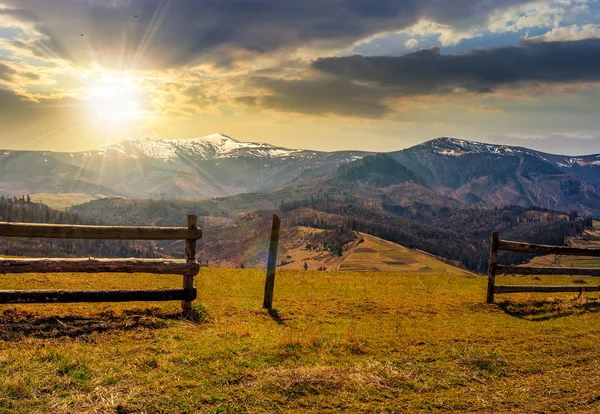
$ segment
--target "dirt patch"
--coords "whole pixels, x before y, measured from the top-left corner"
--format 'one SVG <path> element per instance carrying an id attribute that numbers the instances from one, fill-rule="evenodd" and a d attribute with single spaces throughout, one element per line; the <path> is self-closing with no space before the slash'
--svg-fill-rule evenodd
<path id="1" fill-rule="evenodd" d="M 576 315 L 580 315 L 588 313 L 595 313 L 600 311 L 600 302 L 595 301 L 560 300 L 546 300 L 526 302 L 515 302 L 508 300 L 498 303 L 498 307 L 507 314 L 511 316 L 534 321 L 543 321 Z"/>
<path id="2" fill-rule="evenodd" d="M 400 261 L 385 261 L 384 259 L 383 263 L 390 265 L 407 265 L 407 263 Z"/>
<path id="3" fill-rule="evenodd" d="M 157 329 L 166 328 L 168 320 L 177 319 L 181 317 L 180 313 L 165 313 L 158 309 L 138 310 L 129 310 L 117 315 L 113 312 L 103 312 L 91 317 L 77 316 L 41 316 L 25 311 L 11 308 L 3 311 L 0 320 L 0 340 L 9 341 L 19 340 L 24 336 L 39 338 L 79 337 L 89 335 L 95 332 L 124 331 L 139 329 Z"/>

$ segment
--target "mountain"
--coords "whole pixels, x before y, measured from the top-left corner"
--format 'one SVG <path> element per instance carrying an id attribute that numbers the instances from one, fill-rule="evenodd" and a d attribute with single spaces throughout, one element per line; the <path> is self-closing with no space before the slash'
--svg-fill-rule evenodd
<path id="1" fill-rule="evenodd" d="M 408 182 L 420 182 L 419 178 L 410 170 L 386 154 L 376 154 L 348 164 L 342 165 L 328 181 L 328 183 L 333 184 L 350 183 L 354 185 L 358 183 L 367 185 L 371 184 L 377 187 L 387 187 L 396 184 L 400 184 Z"/>
<path id="2" fill-rule="evenodd" d="M 22 151 L 8 150 L 0 151 L 0 171 L 5 179 L 0 184 L 0 193 L 14 195 L 29 193 L 58 193 L 62 192 L 119 196 L 130 198 L 171 198 L 194 199 L 213 197 L 220 197 L 249 192 L 268 191 L 287 181 L 300 177 L 309 177 L 333 171 L 342 164 L 359 159 L 369 154 L 357 151 L 325 152 L 283 148 L 261 143 L 241 142 L 225 135 L 214 134 L 202 138 L 177 140 L 155 139 L 132 140 L 90 151 L 68 153 L 39 151 Z"/>
<path id="3" fill-rule="evenodd" d="M 524 206 L 537 206 L 561 211 L 576 210 L 585 215 L 600 215 L 600 205 L 600 155 L 573 157 L 549 154 L 520 147 L 486 144 L 452 138 L 439 138 L 411 148 L 388 154 L 395 160 L 416 174 L 425 186 L 444 196 L 470 205 L 491 206 L 519 205 Z"/>
<path id="4" fill-rule="evenodd" d="M 550 154 L 519 147 L 481 143 L 454 138 L 439 138 L 404 150 L 382 154 L 355 151 L 325 152 L 284 148 L 262 143 L 242 142 L 221 134 L 214 134 L 194 139 L 154 139 L 132 140 L 90 151 L 69 153 L 34 151 L 0 151 L 1 193 L 12 195 L 43 193 L 77 193 L 97 197 L 114 196 L 137 199 L 190 199 L 221 198 L 250 193 L 264 193 L 264 198 L 254 200 L 248 197 L 236 198 L 247 208 L 263 208 L 266 198 L 273 202 L 290 201 L 322 196 L 322 191 L 345 191 L 374 204 L 407 207 L 417 203 L 454 208 L 478 207 L 499 207 L 507 205 L 536 206 L 561 211 L 576 210 L 582 215 L 600 215 L 600 154 L 574 157 Z"/>

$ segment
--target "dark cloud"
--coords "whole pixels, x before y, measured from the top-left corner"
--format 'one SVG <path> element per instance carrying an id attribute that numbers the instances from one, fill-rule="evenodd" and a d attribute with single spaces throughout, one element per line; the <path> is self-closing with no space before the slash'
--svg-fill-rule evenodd
<path id="1" fill-rule="evenodd" d="M 241 97 L 236 97 L 235 100 L 236 102 L 249 107 L 257 107 L 259 102 L 258 103 L 258 98 L 255 96 L 239 96 Z"/>
<path id="2" fill-rule="evenodd" d="M 18 71 L 11 67 L 1 62 L 0 63 L 0 80 L 10 82 L 15 81 L 15 75 L 19 75 L 30 80 L 36 80 L 40 79 L 40 75 L 30 72 Z"/>
<path id="3" fill-rule="evenodd" d="M 232 51 L 243 50 L 255 53 L 266 53 L 280 49 L 304 46 L 346 46 L 357 40 L 388 30 L 399 30 L 410 26 L 424 18 L 447 24 L 459 24 L 465 20 L 483 18 L 491 11 L 512 5 L 527 3 L 534 0 L 456 0 L 450 1 L 432 0 L 166 0 L 3 0 L 7 5 L 26 11 L 39 18 L 36 27 L 49 38 L 37 51 L 71 59 L 81 63 L 97 62 L 105 66 L 154 67 L 183 65 L 200 59 L 227 65 L 234 59 Z"/>
<path id="4" fill-rule="evenodd" d="M 16 74 L 18 72 L 17 71 L 6 65 L 2 63 L 0 63 L 0 80 L 8 81 L 11 80 L 12 76 Z"/>
<path id="5" fill-rule="evenodd" d="M 443 55 L 438 48 L 417 51 L 398 57 L 368 57 L 357 55 L 346 57 L 331 57 L 318 59 L 312 64 L 313 68 L 337 78 L 374 84 L 387 87 L 397 96 L 426 95 L 451 93 L 458 88 L 477 93 L 489 93 L 502 86 L 526 83 L 556 83 L 595 82 L 600 81 L 600 39 L 589 39 L 580 41 L 562 42 L 523 42 L 518 46 L 499 47 L 457 55 Z"/>
<path id="6" fill-rule="evenodd" d="M 0 15 L 10 16 L 18 20 L 25 22 L 36 22 L 39 20 L 37 16 L 33 11 L 16 8 L 0 8 Z"/>
<path id="7" fill-rule="evenodd" d="M 562 84 L 581 82 L 600 82 L 600 38 L 569 42 L 523 42 L 520 46 L 502 47 L 474 51 L 459 55 L 442 55 L 438 49 L 421 50 L 398 57 L 368 57 L 357 55 L 346 57 L 332 57 L 316 59 L 311 66 L 322 74 L 310 79 L 288 80 L 265 77 L 254 78 L 249 85 L 268 91 L 267 95 L 262 97 L 243 97 L 237 101 L 246 105 L 307 114 L 333 114 L 376 118 L 384 116 L 391 110 L 386 101 L 404 97 L 454 94 L 458 91 L 473 93 L 490 93 L 503 86 L 523 86 L 549 83 Z M 502 111 L 496 107 L 483 106 L 472 109 L 483 111 Z"/>
<path id="8" fill-rule="evenodd" d="M 251 80 L 251 86 L 267 91 L 266 95 L 258 97 L 244 96 L 238 102 L 248 105 L 287 112 L 317 115 L 328 115 L 332 114 L 348 116 L 355 116 L 373 118 L 379 118 L 391 111 L 382 101 L 386 97 L 386 92 L 379 89 L 355 84 L 344 80 L 317 79 L 311 80 L 288 80 L 259 77 Z"/>

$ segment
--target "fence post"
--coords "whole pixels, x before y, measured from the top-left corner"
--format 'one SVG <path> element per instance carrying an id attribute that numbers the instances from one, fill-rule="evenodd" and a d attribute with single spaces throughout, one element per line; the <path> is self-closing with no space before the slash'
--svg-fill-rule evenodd
<path id="1" fill-rule="evenodd" d="M 277 215 L 273 215 L 273 221 L 270 241 L 269 254 L 267 266 L 267 273 L 265 287 L 263 306 L 264 309 L 272 309 L 273 295 L 274 286 L 277 263 L 277 255 L 281 222 Z"/>
<path id="2" fill-rule="evenodd" d="M 499 245 L 499 232 L 494 232 L 491 239 L 490 255 L 489 259 L 488 270 L 488 282 L 486 303 L 490 304 L 494 303 L 495 284 L 495 280 L 497 264 L 497 253 Z"/>
<path id="3" fill-rule="evenodd" d="M 195 262 L 196 258 L 196 248 L 197 240 L 185 240 L 185 258 L 188 263 Z M 190 273 L 183 276 L 183 289 L 194 289 L 194 280 L 195 274 Z M 188 215 L 187 221 L 187 225 L 188 229 L 197 229 L 197 216 L 193 215 Z M 189 315 L 192 310 L 192 301 L 188 301 L 184 300 L 182 303 L 182 309 L 184 316 Z"/>

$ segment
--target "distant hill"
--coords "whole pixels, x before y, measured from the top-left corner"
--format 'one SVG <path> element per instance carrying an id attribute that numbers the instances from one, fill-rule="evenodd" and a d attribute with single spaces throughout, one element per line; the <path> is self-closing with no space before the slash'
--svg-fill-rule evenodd
<path id="1" fill-rule="evenodd" d="M 38 193 L 72 193 L 155 200 L 220 198 L 252 193 L 270 194 L 280 201 L 312 196 L 321 188 L 334 188 L 353 191 L 368 198 L 387 196 L 392 203 L 406 206 L 412 202 L 451 207 L 502 207 L 507 205 L 536 206 L 561 211 L 577 210 L 580 215 L 600 216 L 600 155 L 570 156 L 548 154 L 520 147 L 486 144 L 454 138 L 438 138 L 404 150 L 382 154 L 355 151 L 325 152 L 284 148 L 262 143 L 243 142 L 221 134 L 214 134 L 205 137 L 179 140 L 155 139 L 133 140 L 91 151 L 68 153 L 6 150 L 0 152 L 0 172 L 4 178 L 0 184 L 0 193 L 15 195 Z"/>
<path id="2" fill-rule="evenodd" d="M 153 244 L 148 242 L 134 242 L 119 240 L 89 240 L 22 238 L 0 238 L 0 255 L 9 256 L 40 257 L 160 257 L 161 255 L 155 248 Z M 75 213 L 55 210 L 44 204 L 31 201 L 28 197 L 12 197 L 0 196 L 0 222 L 50 223 L 55 224 L 73 224 L 78 225 L 102 223 L 82 217 Z"/>
<path id="3" fill-rule="evenodd" d="M 493 206 L 501 207 L 507 205 L 536 206 L 563 211 L 576 210 L 583 215 L 600 215 L 600 191 L 597 186 L 600 182 L 600 155 L 574 157 L 554 155 L 519 147 L 486 144 L 451 138 L 441 138 L 404 150 L 389 154 L 393 158 L 420 177 L 424 185 L 448 197 L 470 205 Z"/>
<path id="4" fill-rule="evenodd" d="M 229 196 L 242 193 L 271 190 L 285 182 L 300 177 L 311 177 L 329 172 L 341 165 L 361 158 L 368 153 L 356 151 L 325 152 L 282 148 L 262 143 L 242 142 L 221 134 L 215 134 L 195 139 L 148 139 L 127 141 L 95 150 L 69 153 L 59 152 L 6 150 L 0 151 L 0 172 L 4 178 L 0 184 L 0 193 L 14 195 L 41 193 L 80 193 L 146 199 L 194 199 Z"/>
<path id="5" fill-rule="evenodd" d="M 264 265 L 272 214 L 277 212 L 283 220 L 282 237 L 289 237 L 287 242 L 294 249 L 301 247 L 304 235 L 292 230 L 300 227 L 327 231 L 330 246 L 344 245 L 354 239 L 347 235 L 362 232 L 443 258 L 458 262 L 471 271 L 486 272 L 490 237 L 492 231 L 500 231 L 504 237 L 531 242 L 562 245 L 567 238 L 581 233 L 586 227 L 585 220 L 570 221 L 568 214 L 544 209 L 513 206 L 498 208 L 460 208 L 414 202 L 407 205 L 395 204 L 380 194 L 374 198 L 369 198 L 346 189 L 324 187 L 315 189 L 307 199 L 303 193 L 295 194 L 283 190 L 265 195 L 257 194 L 240 195 L 228 198 L 195 202 L 185 201 L 163 201 L 110 199 L 98 200 L 73 207 L 70 211 L 111 225 L 142 224 L 173 226 L 184 226 L 186 214 L 199 214 L 199 224 L 204 230 L 203 238 L 199 243 L 199 257 L 210 262 L 239 267 L 243 262 L 245 266 Z M 182 245 L 175 243 L 157 243 L 163 253 L 178 256 L 183 250 Z M 514 256 L 513 263 L 522 263 L 526 258 Z M 290 201 L 281 201 L 284 194 L 289 196 Z M 326 267 L 335 266 L 337 262 L 331 260 Z"/>
<path id="6" fill-rule="evenodd" d="M 569 219 L 572 210 L 583 216 L 600 215 L 600 155 L 573 157 L 547 154 L 524 148 L 480 143 L 453 138 L 439 138 L 405 150 L 384 154 L 373 154 L 352 152 L 326 153 L 278 148 L 266 144 L 244 143 L 221 134 L 194 140 L 151 140 L 133 141 L 85 153 L 43 155 L 50 165 L 56 160 L 83 168 L 79 180 L 100 180 L 96 185 L 107 185 L 106 178 L 123 193 L 142 194 L 149 190 L 151 200 L 136 200 L 120 197 L 97 200 L 73 207 L 70 211 L 84 217 L 109 224 L 152 225 L 183 225 L 187 214 L 198 214 L 200 225 L 206 229 L 201 245 L 207 260 L 234 266 L 262 264 L 260 239 L 268 233 L 270 214 L 278 211 L 289 228 L 310 228 L 326 231 L 337 244 L 351 231 L 361 232 L 459 263 L 472 271 L 483 272 L 487 269 L 488 241 L 492 231 L 501 231 L 504 237 L 558 245 L 589 228 L 589 221 Z M 161 253 L 178 256 L 183 249 L 176 243 L 157 243 Z M 185 198 L 191 195 L 235 194 L 197 200 L 168 200 L 170 196 Z M 44 165 L 43 171 L 55 181 L 67 176 Z M 512 263 L 520 263 L 525 259 L 510 257 Z M 6 160 L 22 155 L 8 153 Z M 174 189 L 171 195 L 165 194 L 167 188 Z M 327 260 L 327 267 L 338 265 Z M 18 166 L 15 171 L 28 171 Z"/>
<path id="7" fill-rule="evenodd" d="M 403 246 L 361 232 L 362 241 L 348 255 L 337 268 L 341 270 L 364 271 L 400 271 L 406 273 L 436 273 L 469 274 L 469 272 L 447 263 L 434 257 L 418 251 L 409 249 Z"/>
<path id="8" fill-rule="evenodd" d="M 561 255 L 555 255 L 533 256 L 529 255 L 529 260 L 526 266 L 543 267 L 571 267 L 594 268 L 600 267 L 600 258 L 596 257 L 565 256 Z M 600 222 L 594 220 L 594 227 L 587 229 L 580 234 L 567 238 L 565 244 L 572 247 L 600 249 Z"/>
<path id="9" fill-rule="evenodd" d="M 332 185 L 347 184 L 354 185 L 358 184 L 369 185 L 373 185 L 377 187 L 387 187 L 393 185 L 409 182 L 419 183 L 420 181 L 414 173 L 388 155 L 384 154 L 377 154 L 372 156 L 368 156 L 360 160 L 340 166 L 337 170 L 327 182 Z"/>

